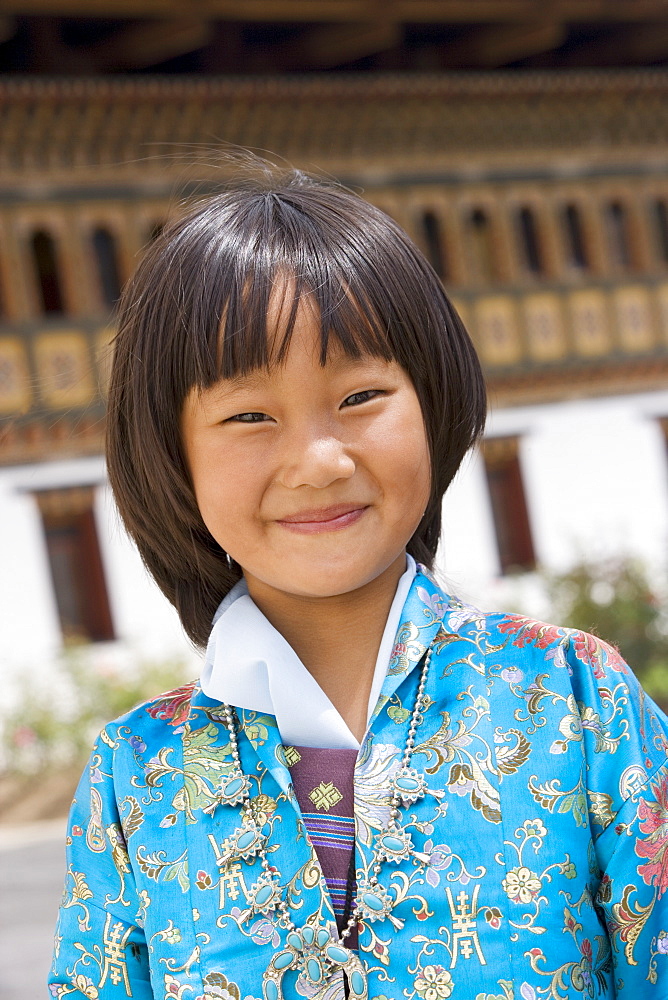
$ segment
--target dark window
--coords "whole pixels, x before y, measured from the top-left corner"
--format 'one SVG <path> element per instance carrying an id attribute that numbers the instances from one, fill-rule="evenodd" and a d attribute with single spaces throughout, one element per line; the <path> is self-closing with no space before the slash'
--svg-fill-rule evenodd
<path id="1" fill-rule="evenodd" d="M 48 232 L 41 230 L 33 235 L 31 243 L 35 270 L 43 311 L 48 314 L 59 314 L 64 312 L 64 302 L 59 271 L 55 244 L 53 238 Z"/>
<path id="2" fill-rule="evenodd" d="M 427 258 L 440 278 L 446 278 L 446 273 L 445 258 L 444 254 L 440 223 L 436 214 L 432 211 L 428 210 L 422 214 L 422 225 L 423 235 Z"/>
<path id="3" fill-rule="evenodd" d="M 518 443 L 516 438 L 488 439 L 484 444 L 484 459 L 502 574 L 520 571 L 529 571 L 535 569 L 535 555 L 517 447 Z"/>
<path id="4" fill-rule="evenodd" d="M 488 216 L 483 210 L 478 208 L 473 210 L 470 214 L 467 227 L 473 270 L 475 279 L 481 282 L 492 281 L 496 276 L 492 239 L 492 234 Z"/>
<path id="5" fill-rule="evenodd" d="M 38 492 L 36 496 L 41 514 L 46 546 L 58 613 L 64 640 L 94 642 L 114 640 L 114 633 L 93 508 L 93 489 L 89 487 Z"/>
<path id="6" fill-rule="evenodd" d="M 668 206 L 665 200 L 657 199 L 654 203 L 654 209 L 655 223 L 659 253 L 663 262 L 668 263 Z"/>
<path id="7" fill-rule="evenodd" d="M 537 225 L 534 211 L 530 208 L 525 206 L 520 209 L 517 217 L 520 242 L 525 270 L 533 274 L 542 274 L 544 267 Z"/>
<path id="8" fill-rule="evenodd" d="M 104 303 L 109 307 L 113 307 L 120 296 L 121 286 L 118 264 L 117 252 L 114 237 L 106 228 L 97 228 L 93 234 L 93 246 L 96 259 Z"/>
<path id="9" fill-rule="evenodd" d="M 589 264 L 581 220 L 580 212 L 577 206 L 573 204 L 568 204 L 563 211 L 563 219 L 569 263 L 573 268 L 587 269 Z"/>
<path id="10" fill-rule="evenodd" d="M 629 269 L 632 265 L 632 261 L 628 227 L 628 221 L 626 207 L 621 203 L 616 201 L 609 204 L 606 209 L 606 221 L 610 256 L 613 265 L 624 270 Z"/>

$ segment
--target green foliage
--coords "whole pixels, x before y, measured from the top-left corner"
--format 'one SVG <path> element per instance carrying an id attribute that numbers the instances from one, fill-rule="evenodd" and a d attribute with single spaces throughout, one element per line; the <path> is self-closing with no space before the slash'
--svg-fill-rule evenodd
<path id="1" fill-rule="evenodd" d="M 9 716 L 4 716 L 0 738 L 0 766 L 6 773 L 35 774 L 49 769 L 84 762 L 99 731 L 105 724 L 146 700 L 181 684 L 186 680 L 184 664 L 177 660 L 141 663 L 129 669 L 96 666 L 86 647 L 67 649 L 50 684 L 40 687 L 26 683 L 22 686 L 18 703 Z"/>
<path id="2" fill-rule="evenodd" d="M 558 575 L 546 575 L 547 591 L 553 607 L 552 616 L 558 623 L 590 632 L 616 646 L 635 672 L 647 692 L 664 708 L 668 707 L 668 610 L 665 597 L 648 579 L 647 572 L 641 564 L 629 559 L 579 563 L 566 573 Z"/>

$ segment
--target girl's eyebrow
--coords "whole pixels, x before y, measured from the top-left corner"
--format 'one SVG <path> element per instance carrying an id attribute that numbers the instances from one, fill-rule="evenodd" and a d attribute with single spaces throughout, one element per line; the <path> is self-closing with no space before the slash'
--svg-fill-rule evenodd
<path id="1" fill-rule="evenodd" d="M 239 392 L 263 387 L 271 377 L 271 371 L 264 368 L 256 368 L 246 373 L 237 373 L 228 377 L 220 379 L 211 389 L 214 394 L 225 395 L 232 395 Z M 357 357 L 338 352 L 327 364 L 336 374 L 355 369 L 369 364 L 373 367 L 386 367 L 388 363 L 385 359 L 371 355 L 364 355 Z"/>
<path id="2" fill-rule="evenodd" d="M 215 395 L 224 395 L 233 394 L 248 389 L 258 388 L 265 384 L 269 376 L 268 371 L 261 369 L 255 369 L 246 373 L 238 373 L 234 375 L 220 379 L 210 387 L 211 393 Z"/>

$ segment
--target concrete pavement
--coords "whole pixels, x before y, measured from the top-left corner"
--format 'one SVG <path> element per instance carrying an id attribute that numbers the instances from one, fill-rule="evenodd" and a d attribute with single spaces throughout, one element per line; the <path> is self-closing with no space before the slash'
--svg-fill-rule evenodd
<path id="1" fill-rule="evenodd" d="M 0 1000 L 48 1000 L 46 977 L 50 963 L 56 914 L 63 886 L 65 869 L 65 819 L 21 826 L 0 826 Z"/>

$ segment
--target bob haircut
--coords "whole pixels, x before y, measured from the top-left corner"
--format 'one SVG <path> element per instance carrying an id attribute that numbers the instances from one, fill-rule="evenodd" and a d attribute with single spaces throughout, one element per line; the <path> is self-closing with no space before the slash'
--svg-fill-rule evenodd
<path id="1" fill-rule="evenodd" d="M 282 362 L 287 352 L 300 298 L 307 296 L 320 316 L 321 364 L 326 364 L 329 339 L 334 336 L 348 356 L 358 357 L 366 353 L 397 361 L 410 376 L 422 410 L 431 457 L 431 494 L 425 514 L 407 548 L 414 558 L 431 569 L 440 535 L 442 497 L 467 451 L 482 434 L 486 412 L 485 389 L 479 361 L 465 329 L 426 258 L 392 219 L 348 190 L 332 183 L 264 163 L 216 194 L 203 199 L 164 230 L 147 251 L 121 298 L 109 395 L 107 449 L 109 476 L 120 514 L 150 573 L 176 608 L 188 637 L 199 647 L 206 644 L 217 605 L 242 574 L 206 529 L 197 505 L 182 445 L 180 423 L 185 398 L 193 387 L 205 389 L 225 378 Z M 284 285 L 289 316 L 276 355 L 270 358 L 267 316 L 273 289 Z"/>

